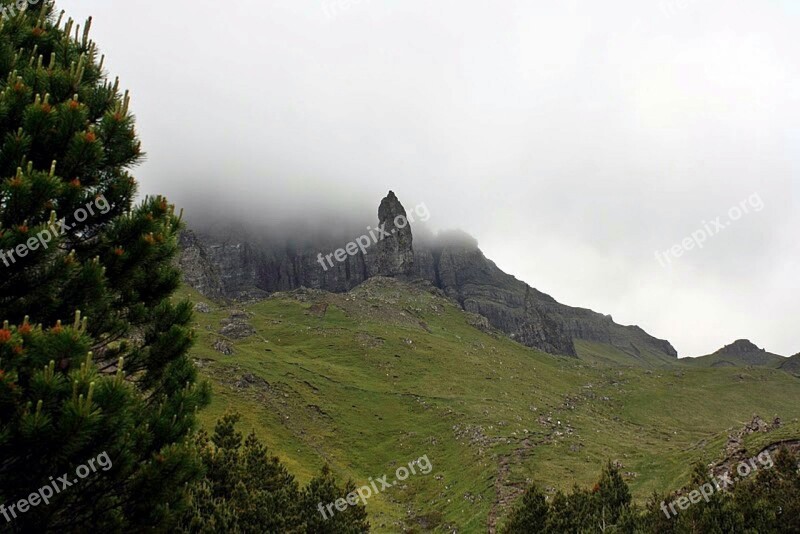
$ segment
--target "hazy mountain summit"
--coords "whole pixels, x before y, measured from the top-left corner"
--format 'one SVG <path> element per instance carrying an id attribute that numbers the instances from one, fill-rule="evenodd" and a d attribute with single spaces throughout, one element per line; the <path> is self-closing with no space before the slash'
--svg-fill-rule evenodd
<path id="1" fill-rule="evenodd" d="M 182 252 L 180 262 L 186 283 L 211 298 L 238 299 L 260 298 L 275 292 L 307 287 L 337 293 L 349 291 L 372 277 L 379 276 L 426 280 L 457 302 L 464 310 L 484 316 L 491 325 L 522 344 L 554 354 L 578 356 L 577 342 L 602 345 L 601 352 L 612 351 L 617 359 L 631 360 L 627 363 L 667 363 L 677 359 L 677 352 L 668 341 L 655 338 L 637 326 L 620 326 L 609 316 L 586 309 L 567 306 L 501 270 L 483 254 L 474 238 L 460 231 L 443 232 L 436 235 L 421 233 L 421 239 L 415 239 L 412 229 L 415 221 L 425 220 L 427 210 L 421 205 L 407 211 L 391 190 L 378 207 L 378 226 L 368 225 L 350 230 L 349 235 L 329 229 L 329 234 L 300 239 L 289 230 L 284 236 L 272 234 L 268 239 L 245 227 L 237 232 L 187 230 L 181 238 Z"/>

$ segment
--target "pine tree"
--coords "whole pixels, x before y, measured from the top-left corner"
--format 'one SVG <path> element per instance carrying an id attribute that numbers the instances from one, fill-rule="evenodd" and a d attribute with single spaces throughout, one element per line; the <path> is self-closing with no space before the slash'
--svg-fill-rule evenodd
<path id="1" fill-rule="evenodd" d="M 576 486 L 569 495 L 558 491 L 553 499 L 546 532 L 558 533 L 563 532 L 597 532 L 601 517 L 597 510 L 597 501 L 592 493 Z"/>
<path id="2" fill-rule="evenodd" d="M 598 508 L 602 520 L 609 524 L 615 524 L 623 513 L 630 505 L 632 499 L 630 491 L 627 485 L 620 474 L 618 469 L 609 461 L 604 468 L 599 481 L 596 487 L 595 495 L 598 500 Z"/>
<path id="3" fill-rule="evenodd" d="M 762 497 L 775 512 L 777 526 L 784 532 L 800 533 L 800 483 L 800 450 L 796 449 L 793 454 L 788 448 L 782 447 L 777 453 L 773 450 L 774 465 L 772 469 L 761 470 L 753 483 L 754 487 L 765 488 L 770 492 Z"/>
<path id="4" fill-rule="evenodd" d="M 645 505 L 640 522 L 641 531 L 646 532 L 658 532 L 666 534 L 672 534 L 676 532 L 677 522 L 668 505 L 672 502 L 673 498 L 668 494 L 660 494 L 654 491 L 650 496 Z M 666 514 L 662 506 L 662 502 L 667 511 Z"/>
<path id="5" fill-rule="evenodd" d="M 211 437 L 201 431 L 197 436 L 197 444 L 205 469 L 205 479 L 190 489 L 191 507 L 182 520 L 181 531 L 194 534 L 224 532 L 228 533 L 323 534 L 361 534 L 369 531 L 364 505 L 349 506 L 344 512 L 336 511 L 333 516 L 323 517 L 318 510 L 319 503 L 328 504 L 351 493 L 356 489 L 350 482 L 343 488 L 338 486 L 329 469 L 323 468 L 322 473 L 301 490 L 293 477 L 276 457 L 269 455 L 266 447 L 252 433 L 245 439 L 235 428 L 241 417 L 237 415 L 226 415 L 217 424 Z"/>
<path id="6" fill-rule="evenodd" d="M 370 526 L 364 504 L 347 505 L 343 512 L 333 507 L 331 516 L 330 510 L 326 511 L 325 516 L 319 510 L 321 504 L 323 509 L 330 503 L 335 503 L 340 499 L 346 499 L 347 495 L 355 494 L 356 488 L 352 481 L 348 481 L 344 487 L 339 487 L 331 471 L 326 464 L 320 475 L 311 480 L 301 493 L 300 506 L 300 511 L 305 527 L 305 531 L 309 534 L 360 534 L 369 532 Z"/>
<path id="7" fill-rule="evenodd" d="M 534 485 L 527 490 L 520 503 L 512 512 L 505 527 L 506 533 L 539 532 L 557 533 L 566 532 L 636 532 L 643 519 L 636 508 L 632 506 L 630 490 L 614 465 L 608 462 L 601 473 L 600 479 L 591 492 L 576 486 L 569 495 L 558 491 L 549 506 L 543 494 Z"/>
<path id="8" fill-rule="evenodd" d="M 241 418 L 237 415 L 226 415 L 216 425 L 214 433 L 210 438 L 204 431 L 197 435 L 197 444 L 205 469 L 205 481 L 190 490 L 192 507 L 183 520 L 183 529 L 187 532 L 246 532 L 279 533 L 300 532 L 301 524 L 297 510 L 299 491 L 294 478 L 279 461 L 276 457 L 270 457 L 266 448 L 252 433 L 246 439 L 234 428 Z"/>
<path id="9" fill-rule="evenodd" d="M 199 458 L 185 438 L 195 428 L 195 411 L 208 402 L 208 386 L 196 384 L 196 371 L 186 355 L 192 341 L 190 304 L 169 299 L 179 284 L 179 274 L 173 263 L 181 221 L 165 198 L 151 196 L 135 206 L 136 183 L 129 170 L 143 158 L 129 106 L 130 94 L 120 92 L 118 81 L 108 81 L 95 43 L 89 39 L 91 18 L 83 27 L 55 12 L 54 2 L 42 0 L 19 9 L 16 2 L 0 0 L 0 295 L 0 320 L 6 320 L 0 336 L 0 503 L 13 503 L 103 452 L 114 464 L 60 493 L 49 503 L 0 523 L 11 530 L 39 529 L 84 530 L 86 526 L 115 529 L 170 525 L 184 500 L 183 486 L 199 476 Z"/>
<path id="10" fill-rule="evenodd" d="M 549 515 L 549 506 L 544 495 L 537 485 L 533 484 L 526 491 L 519 504 L 512 512 L 504 528 L 503 532 L 507 534 L 525 534 L 535 532 L 544 532 L 548 523 Z"/>
<path id="11" fill-rule="evenodd" d="M 784 448 L 768 459 L 763 452 L 759 455 L 759 465 L 757 474 L 740 480 L 731 488 L 716 490 L 675 515 L 667 505 L 686 493 L 663 495 L 654 492 L 642 508 L 631 502 L 630 490 L 615 467 L 609 463 L 604 468 L 599 481 L 590 492 L 576 486 L 569 495 L 559 491 L 547 507 L 543 497 L 535 487 L 529 489 L 518 506 L 512 511 L 506 524 L 505 532 L 578 533 L 598 532 L 667 534 L 672 533 L 720 533 L 736 532 L 759 533 L 800 533 L 800 454 Z M 689 487 L 695 489 L 709 482 L 709 473 L 702 463 L 694 466 Z M 542 528 L 541 517 L 546 517 L 546 524 Z"/>

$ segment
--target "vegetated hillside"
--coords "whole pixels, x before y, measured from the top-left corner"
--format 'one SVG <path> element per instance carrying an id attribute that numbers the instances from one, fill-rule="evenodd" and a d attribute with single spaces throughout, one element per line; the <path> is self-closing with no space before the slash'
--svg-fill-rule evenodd
<path id="1" fill-rule="evenodd" d="M 338 476 L 362 485 L 385 474 L 391 482 L 396 468 L 426 454 L 434 467 L 430 475 L 416 475 L 370 499 L 367 508 L 375 532 L 396 532 L 402 529 L 483 532 L 502 522 L 509 506 L 530 479 L 550 491 L 594 483 L 605 460 L 619 461 L 637 499 L 645 499 L 653 490 L 670 491 L 687 484 L 694 460 L 711 463 L 732 452 L 728 437 L 757 413 L 769 421 L 779 415 L 784 424 L 759 437 L 767 441 L 800 438 L 800 380 L 782 371 L 765 368 L 694 368 L 677 365 L 657 369 L 627 368 L 550 355 L 521 345 L 492 329 L 484 318 L 466 312 L 430 284 L 376 276 L 346 294 L 302 289 L 236 307 L 213 303 L 187 287 L 183 292 L 199 303 L 195 319 L 198 339 L 192 357 L 215 389 L 212 407 L 200 413 L 208 427 L 227 410 L 237 410 L 303 482 L 327 462 Z M 614 355 L 587 344 L 585 351 L 613 361 Z"/>
<path id="2" fill-rule="evenodd" d="M 777 368 L 786 363 L 787 358 L 779 355 L 767 352 L 765 349 L 760 348 L 748 340 L 738 340 L 733 343 L 722 348 L 712 354 L 695 358 L 687 358 L 680 361 L 689 365 L 709 367 L 728 367 L 761 366 Z"/>
<path id="3" fill-rule="evenodd" d="M 575 340 L 575 346 L 578 358 L 592 365 L 600 365 L 626 367 L 636 367 L 648 369 L 654 369 L 679 366 L 684 360 L 678 360 L 674 357 L 656 349 L 644 347 L 624 350 L 613 344 L 595 342 L 583 340 Z"/>

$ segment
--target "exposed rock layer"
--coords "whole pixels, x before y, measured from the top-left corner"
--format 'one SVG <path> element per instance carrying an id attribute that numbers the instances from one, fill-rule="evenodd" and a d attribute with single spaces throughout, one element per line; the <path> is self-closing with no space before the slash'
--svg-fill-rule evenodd
<path id="1" fill-rule="evenodd" d="M 186 282 L 211 298 L 247 298 L 304 287 L 336 292 L 347 292 L 373 276 L 413 277 L 428 280 L 468 311 L 486 317 L 491 325 L 523 344 L 556 354 L 576 355 L 574 340 L 579 339 L 608 344 L 635 355 L 644 350 L 660 352 L 677 358 L 676 350 L 666 341 L 654 338 L 638 327 L 617 325 L 610 317 L 586 309 L 569 307 L 505 273 L 484 256 L 473 239 L 465 235 L 449 234 L 425 243 L 414 243 L 410 225 L 402 225 L 406 211 L 392 191 L 380 204 L 378 212 L 379 226 L 383 233 L 369 226 L 359 241 L 367 246 L 352 247 L 342 262 L 330 254 L 347 243 L 263 245 L 251 240 L 232 241 L 209 235 L 199 236 L 190 231 L 183 232 L 181 264 Z M 360 239 L 353 236 L 353 244 Z"/>

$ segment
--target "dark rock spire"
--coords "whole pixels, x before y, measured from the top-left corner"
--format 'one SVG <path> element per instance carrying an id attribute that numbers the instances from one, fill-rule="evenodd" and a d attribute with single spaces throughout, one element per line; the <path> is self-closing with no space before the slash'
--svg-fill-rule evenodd
<path id="1" fill-rule="evenodd" d="M 369 259 L 372 267 L 370 275 L 394 276 L 406 275 L 412 272 L 414 262 L 413 237 L 406 211 L 393 191 L 389 191 L 388 195 L 381 201 L 378 211 L 380 239 L 375 247 L 374 257 Z M 373 256 L 372 251 L 367 256 Z"/>

